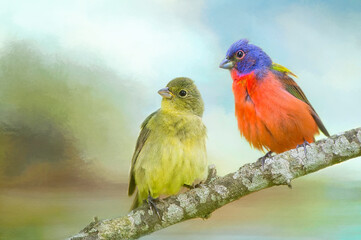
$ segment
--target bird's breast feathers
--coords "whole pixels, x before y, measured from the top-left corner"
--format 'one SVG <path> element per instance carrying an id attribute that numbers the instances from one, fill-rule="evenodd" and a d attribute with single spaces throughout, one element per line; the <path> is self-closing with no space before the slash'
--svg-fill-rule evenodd
<path id="1" fill-rule="evenodd" d="M 271 71 L 267 72 L 262 79 L 257 79 L 254 72 L 244 75 L 239 74 L 233 69 L 231 73 L 233 80 L 233 90 L 235 98 L 235 110 L 239 128 L 242 135 L 256 148 L 261 150 L 265 149 L 275 152 L 282 152 L 288 149 L 293 148 L 304 141 L 313 142 L 313 135 L 318 132 L 316 124 L 311 114 L 311 109 L 309 105 L 298 99 L 285 90 L 283 85 Z"/>
<path id="2" fill-rule="evenodd" d="M 164 194 L 176 194 L 184 184 L 191 185 L 197 179 L 203 180 L 206 176 L 206 171 L 207 163 L 205 139 L 206 137 L 206 129 L 200 117 L 193 115 L 178 115 L 161 112 L 148 122 L 148 126 L 151 130 L 152 134 L 151 133 L 139 156 L 136 165 L 136 170 L 138 174 L 136 174 L 138 188 L 140 192 L 147 191 L 151 192 L 152 197 L 157 197 Z"/>

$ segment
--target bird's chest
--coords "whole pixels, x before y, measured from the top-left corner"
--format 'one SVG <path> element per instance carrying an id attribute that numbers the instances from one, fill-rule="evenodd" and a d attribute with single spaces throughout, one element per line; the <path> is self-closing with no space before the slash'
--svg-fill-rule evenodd
<path id="1" fill-rule="evenodd" d="M 167 140 L 174 139 L 182 144 L 186 144 L 184 143 L 191 141 L 196 141 L 205 137 L 206 131 L 205 127 L 200 117 L 192 115 L 182 115 L 178 116 L 165 116 L 158 122 L 159 126 L 157 129 L 161 129 L 159 133 Z"/>
<path id="2" fill-rule="evenodd" d="M 203 179 L 205 176 L 207 163 L 205 142 L 206 130 L 202 122 L 200 117 L 192 116 L 171 116 L 166 115 L 161 118 L 157 119 L 155 128 L 157 129 L 149 138 L 144 147 L 146 151 L 142 151 L 138 159 L 138 165 L 140 170 L 136 177 L 137 184 L 143 186 L 150 191 L 153 197 L 157 197 L 163 194 L 175 194 L 184 184 L 191 185 L 197 179 Z M 143 154 L 145 152 L 148 154 Z"/>
<path id="3" fill-rule="evenodd" d="M 195 160 L 194 159 L 193 153 L 200 151 L 205 151 L 204 147 L 206 135 L 206 129 L 200 117 L 192 115 L 177 115 L 165 114 L 160 118 L 158 119 L 156 129 L 150 137 L 149 146 L 155 154 L 154 161 L 164 162 L 164 159 L 168 159 L 166 162 L 170 161 L 175 163 L 179 161 L 179 159 L 187 158 L 187 161 Z"/>
<path id="4" fill-rule="evenodd" d="M 235 114 L 237 118 L 239 130 L 244 137 L 251 142 L 257 141 L 260 130 L 264 128 L 263 120 L 266 114 L 267 105 L 271 103 L 268 98 L 267 94 L 269 94 L 268 86 L 268 79 L 262 79 L 261 81 L 257 81 L 255 74 L 251 73 L 247 75 L 243 75 L 239 76 L 237 73 L 231 72 L 233 80 L 233 89 L 235 100 Z"/>
<path id="5" fill-rule="evenodd" d="M 234 71 L 232 71 L 233 85 L 233 89 L 235 100 L 236 114 L 238 118 L 242 117 L 244 121 L 251 120 L 246 116 L 252 116 L 255 118 L 260 118 L 264 119 L 270 117 L 270 115 L 280 115 L 280 112 L 274 110 L 284 110 L 287 100 L 290 94 L 285 91 L 281 83 L 277 80 L 274 77 L 271 73 L 266 74 L 262 79 L 257 79 L 253 71 L 252 73 L 245 75 L 239 75 Z"/>
<path id="6" fill-rule="evenodd" d="M 245 111 L 249 111 L 254 112 L 256 109 L 256 104 L 258 104 L 258 98 L 257 100 L 259 90 L 258 87 L 259 83 L 257 83 L 256 77 L 254 73 L 253 72 L 249 74 L 245 75 L 240 75 L 234 70 L 232 70 L 231 73 L 233 81 L 233 90 L 235 98 L 236 110 L 243 112 Z"/>

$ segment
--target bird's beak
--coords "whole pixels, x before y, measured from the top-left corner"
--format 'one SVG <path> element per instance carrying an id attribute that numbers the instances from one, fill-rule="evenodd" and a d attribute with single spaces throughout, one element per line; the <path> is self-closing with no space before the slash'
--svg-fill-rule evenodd
<path id="1" fill-rule="evenodd" d="M 165 98 L 169 99 L 173 97 L 172 93 L 170 92 L 168 87 L 166 87 L 161 89 L 157 92 L 164 98 Z"/>
<path id="2" fill-rule="evenodd" d="M 220 64 L 219 67 L 225 69 L 232 69 L 234 67 L 234 63 L 230 60 L 228 58 L 224 58 Z"/>

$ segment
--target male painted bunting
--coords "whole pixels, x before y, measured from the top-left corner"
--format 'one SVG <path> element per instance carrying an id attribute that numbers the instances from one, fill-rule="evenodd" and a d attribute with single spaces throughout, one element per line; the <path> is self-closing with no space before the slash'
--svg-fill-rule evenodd
<path id="1" fill-rule="evenodd" d="M 167 87 L 159 90 L 158 92 L 163 98 L 161 104 L 161 108 L 147 117 L 141 126 L 141 131 L 137 141 L 131 165 L 129 182 L 128 195 L 132 195 L 137 187 L 137 193 L 131 209 L 138 207 L 143 201 L 147 199 L 150 206 L 159 214 L 154 202 L 154 199 L 164 195 L 173 195 L 180 191 L 182 186 L 190 186 L 198 180 L 204 180 L 206 176 L 207 163 L 206 148 L 206 128 L 202 121 L 204 106 L 201 95 L 193 81 L 188 78 L 175 78 L 167 84 Z"/>
<path id="2" fill-rule="evenodd" d="M 220 65 L 220 68 L 229 69 L 233 80 L 233 89 L 235 100 L 235 112 L 238 122 L 238 127 L 241 133 L 252 146 L 260 150 L 265 150 L 269 151 L 265 156 L 259 159 L 264 163 L 265 158 L 270 156 L 272 152 L 279 153 L 295 148 L 299 146 L 303 146 L 305 151 L 308 143 L 314 142 L 314 135 L 319 133 L 319 128 L 327 137 L 329 134 L 318 115 L 310 103 L 301 89 L 291 77 L 290 75 L 297 77 L 290 70 L 278 64 L 272 62 L 271 58 L 259 47 L 249 43 L 247 39 L 241 39 L 231 45 L 227 52 L 226 56 Z"/>

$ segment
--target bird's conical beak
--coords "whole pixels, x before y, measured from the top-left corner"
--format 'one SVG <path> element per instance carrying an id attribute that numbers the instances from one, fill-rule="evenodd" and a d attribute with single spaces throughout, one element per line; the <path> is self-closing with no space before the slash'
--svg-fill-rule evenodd
<path id="1" fill-rule="evenodd" d="M 230 60 L 228 58 L 224 58 L 220 64 L 219 67 L 225 69 L 232 69 L 234 67 L 234 63 Z"/>
<path id="2" fill-rule="evenodd" d="M 164 88 L 163 88 L 158 91 L 159 94 L 164 98 L 165 98 L 169 99 L 173 97 L 172 93 L 170 92 L 168 87 Z"/>

